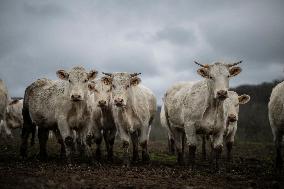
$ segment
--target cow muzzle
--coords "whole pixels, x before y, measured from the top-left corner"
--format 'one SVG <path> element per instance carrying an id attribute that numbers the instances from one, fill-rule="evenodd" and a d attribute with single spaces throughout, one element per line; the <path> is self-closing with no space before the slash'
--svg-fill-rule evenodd
<path id="1" fill-rule="evenodd" d="M 220 90 L 216 93 L 218 94 L 216 95 L 219 100 L 225 100 L 228 96 L 228 92 L 225 90 Z"/>
<path id="2" fill-rule="evenodd" d="M 237 119 L 236 115 L 232 114 L 231 113 L 228 117 L 228 121 L 232 123 L 237 121 Z"/>
<path id="3" fill-rule="evenodd" d="M 71 96 L 71 100 L 75 102 L 80 101 L 84 100 L 83 99 L 81 95 L 77 94 L 72 94 Z"/>
<path id="4" fill-rule="evenodd" d="M 106 107 L 107 102 L 105 100 L 101 100 L 98 102 L 98 106 L 102 108 L 105 107 Z"/>
<path id="5" fill-rule="evenodd" d="M 114 100 L 114 104 L 118 107 L 120 107 L 124 106 L 124 100 L 121 98 L 117 98 Z"/>

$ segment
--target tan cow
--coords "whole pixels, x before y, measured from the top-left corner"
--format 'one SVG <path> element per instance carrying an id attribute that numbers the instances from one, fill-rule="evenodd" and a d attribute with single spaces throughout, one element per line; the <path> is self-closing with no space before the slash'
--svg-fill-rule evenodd
<path id="1" fill-rule="evenodd" d="M 137 161 L 139 159 L 138 150 L 138 142 L 142 148 L 142 160 L 147 161 L 150 159 L 148 151 L 148 144 L 151 125 L 155 116 L 156 110 L 156 99 L 154 95 L 151 90 L 140 84 L 141 80 L 137 73 L 131 74 L 123 72 L 117 72 L 109 74 L 105 73 L 108 77 L 109 81 L 108 82 L 112 84 L 112 110 L 114 121 L 123 144 L 124 164 L 128 165 L 130 164 L 129 153 L 129 149 L 130 141 L 132 141 L 133 147 L 133 161 Z"/>

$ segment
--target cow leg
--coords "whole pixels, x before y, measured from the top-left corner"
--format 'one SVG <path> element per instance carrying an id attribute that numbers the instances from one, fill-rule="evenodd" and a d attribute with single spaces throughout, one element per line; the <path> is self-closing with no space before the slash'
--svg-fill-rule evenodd
<path id="1" fill-rule="evenodd" d="M 169 134 L 168 139 L 168 147 L 169 153 L 170 155 L 174 155 L 175 153 L 175 146 L 173 137 Z"/>
<path id="2" fill-rule="evenodd" d="M 53 132 L 55 134 L 57 141 L 61 146 L 60 153 L 60 157 L 62 158 L 66 157 L 66 151 L 63 138 L 62 137 L 58 129 L 54 129 Z"/>
<path id="3" fill-rule="evenodd" d="M 105 129 L 103 131 L 103 135 L 105 143 L 107 154 L 107 158 L 109 161 L 109 155 L 110 147 L 110 143 L 109 139 L 110 131 Z"/>
<path id="4" fill-rule="evenodd" d="M 180 165 L 184 165 L 184 155 L 183 138 L 183 134 L 178 128 L 174 127 L 173 126 L 171 133 L 172 131 L 172 134 L 174 141 L 176 151 L 177 159 L 177 163 Z"/>
<path id="5" fill-rule="evenodd" d="M 213 135 L 213 151 L 215 162 L 215 169 L 218 170 L 219 170 L 219 162 L 221 155 L 223 147 L 223 133 L 220 133 L 216 135 Z"/>
<path id="6" fill-rule="evenodd" d="M 27 157 L 27 154 L 28 140 L 29 135 L 28 128 L 25 126 L 24 125 L 22 129 L 21 140 L 20 155 L 23 157 Z"/>
<path id="7" fill-rule="evenodd" d="M 150 156 L 148 150 L 148 145 L 149 137 L 151 129 L 151 126 L 148 126 L 141 128 L 140 143 L 140 145 L 142 149 L 142 161 L 147 162 L 150 160 Z"/>
<path id="8" fill-rule="evenodd" d="M 195 164 L 195 157 L 197 141 L 196 129 L 194 125 L 194 122 L 187 122 L 184 127 L 185 128 L 185 132 L 188 146 L 189 150 L 189 166 L 190 164 L 192 169 L 193 169 Z"/>
<path id="9" fill-rule="evenodd" d="M 133 147 L 133 153 L 132 160 L 133 162 L 137 162 L 139 160 L 138 147 L 138 131 L 136 131 L 130 134 Z"/>
<path id="10" fill-rule="evenodd" d="M 30 145 L 33 146 L 35 143 L 35 139 L 36 129 L 36 125 L 32 123 L 31 128 L 31 132 L 32 136 L 30 141 Z"/>
<path id="11" fill-rule="evenodd" d="M 202 156 L 203 160 L 206 160 L 206 137 L 203 133 L 202 138 Z"/>
<path id="12" fill-rule="evenodd" d="M 79 147 L 79 152 L 82 159 L 89 162 L 92 162 L 91 151 L 88 145 L 87 146 L 87 141 L 86 141 L 88 133 L 87 134 L 87 130 L 88 129 L 84 128 L 82 129 L 77 132 L 78 134 L 76 139 L 78 147 Z"/>
<path id="13" fill-rule="evenodd" d="M 226 156 L 227 162 L 226 161 L 227 166 L 225 167 L 227 167 L 227 171 L 230 172 L 231 170 L 232 153 L 233 142 L 231 141 L 226 141 L 226 146 L 227 154 L 227 158 Z"/>
<path id="14" fill-rule="evenodd" d="M 109 131 L 109 135 L 108 137 L 109 143 L 108 158 L 109 161 L 113 161 L 113 149 L 116 133 L 116 129 L 115 127 Z"/>
<path id="15" fill-rule="evenodd" d="M 67 161 L 68 163 L 72 163 L 72 159 L 74 155 L 75 151 L 74 133 L 71 130 L 68 125 L 67 121 L 63 118 L 62 118 L 58 120 L 58 128 L 61 135 L 64 141 L 64 145 L 65 145 Z"/>
<path id="16" fill-rule="evenodd" d="M 276 156 L 275 163 L 276 167 L 275 167 L 278 172 L 281 172 L 282 171 L 283 163 L 281 148 L 282 139 L 283 137 L 282 133 L 277 130 L 274 135 L 274 140 L 276 151 Z"/>
<path id="17" fill-rule="evenodd" d="M 130 166 L 130 160 L 129 151 L 130 137 L 123 128 L 123 127 L 119 125 L 118 128 L 120 129 L 118 130 L 119 132 L 122 143 L 123 155 L 123 164 L 127 166 Z"/>
<path id="18" fill-rule="evenodd" d="M 94 132 L 94 138 L 96 145 L 95 156 L 96 160 L 101 160 L 101 150 L 102 136 L 103 138 L 102 133 L 100 129 L 96 129 Z"/>
<path id="19" fill-rule="evenodd" d="M 43 159 L 41 160 L 47 159 L 47 151 L 46 146 L 47 148 L 47 142 L 48 138 L 49 130 L 45 128 L 39 128 L 38 131 L 38 136 L 40 148 L 40 152 L 39 155 L 40 159 Z"/>

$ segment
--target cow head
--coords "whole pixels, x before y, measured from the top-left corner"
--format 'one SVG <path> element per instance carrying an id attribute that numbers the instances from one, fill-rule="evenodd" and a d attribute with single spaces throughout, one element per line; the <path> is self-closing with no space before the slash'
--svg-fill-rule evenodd
<path id="1" fill-rule="evenodd" d="M 250 96 L 245 94 L 238 96 L 238 94 L 232 91 L 229 91 L 228 94 L 228 98 L 224 100 L 224 110 L 226 113 L 227 132 L 228 134 L 233 128 L 235 124 L 236 126 L 238 119 L 239 109 L 239 105 L 248 103 L 250 100 Z"/>
<path id="2" fill-rule="evenodd" d="M 16 100 L 11 100 L 6 108 L 6 123 L 8 128 L 13 129 L 19 128 L 22 127 L 23 121 L 22 112 L 23 104 L 23 100 L 15 99 Z"/>
<path id="3" fill-rule="evenodd" d="M 228 97 L 229 79 L 237 75 L 241 72 L 242 69 L 240 67 L 236 67 L 236 65 L 241 63 L 242 61 L 239 62 L 231 64 L 226 64 L 217 62 L 213 64 L 209 65 L 203 65 L 199 63 L 195 62 L 197 64 L 202 67 L 197 71 L 199 75 L 200 75 L 208 80 L 209 86 L 208 86 L 213 93 L 215 99 L 221 100 L 225 100 Z"/>
<path id="4" fill-rule="evenodd" d="M 68 82 L 65 87 L 65 94 L 69 97 L 71 101 L 76 102 L 85 100 L 88 94 L 88 81 L 92 80 L 96 77 L 98 72 L 94 70 L 87 72 L 86 71 L 83 67 L 74 67 L 68 72 L 64 70 L 58 70 L 57 73 L 58 78 L 67 82 Z"/>
<path id="5" fill-rule="evenodd" d="M 131 74 L 123 72 L 121 73 L 103 73 L 106 75 L 110 78 L 112 89 L 112 94 L 113 104 L 117 107 L 125 107 L 129 98 L 131 95 L 131 89 L 136 86 L 141 82 L 141 79 L 137 76 L 141 74 L 142 73 L 135 73 Z"/>
<path id="6" fill-rule="evenodd" d="M 111 93 L 111 77 L 105 76 L 98 80 L 90 82 L 88 88 L 89 86 L 89 90 L 93 92 L 95 97 L 95 101 L 96 105 L 102 108 L 105 108 L 109 106 L 109 104 Z"/>

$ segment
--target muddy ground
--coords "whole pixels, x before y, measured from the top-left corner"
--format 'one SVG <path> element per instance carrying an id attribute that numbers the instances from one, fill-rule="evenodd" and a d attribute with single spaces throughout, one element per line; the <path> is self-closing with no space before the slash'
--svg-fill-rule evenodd
<path id="1" fill-rule="evenodd" d="M 18 154 L 20 141 L 15 139 L 8 144 L 14 144 L 8 146 L 2 141 L 0 147 L 0 188 L 20 188 L 24 189 L 43 188 L 68 188 L 72 189 L 79 188 L 284 188 L 284 175 L 274 175 L 273 166 L 274 149 L 272 144 L 268 144 L 241 142 L 237 143 L 234 147 L 234 160 L 232 165 L 231 172 L 227 172 L 224 163 L 221 164 L 220 172 L 212 171 L 208 160 L 205 161 L 201 159 L 200 149 L 197 154 L 197 163 L 196 168 L 193 172 L 189 167 L 176 165 L 175 158 L 167 153 L 167 146 L 165 142 L 151 142 L 149 146 L 151 155 L 151 160 L 149 164 L 137 163 L 128 168 L 122 166 L 120 159 L 120 145 L 116 146 L 115 151 L 116 160 L 113 164 L 105 162 L 95 165 L 91 165 L 77 161 L 74 165 L 70 166 L 61 161 L 58 154 L 59 148 L 55 141 L 51 140 L 48 145 L 49 149 L 49 158 L 45 163 L 37 160 L 36 156 L 38 149 L 37 145 L 29 149 L 29 158 L 23 161 Z"/>

